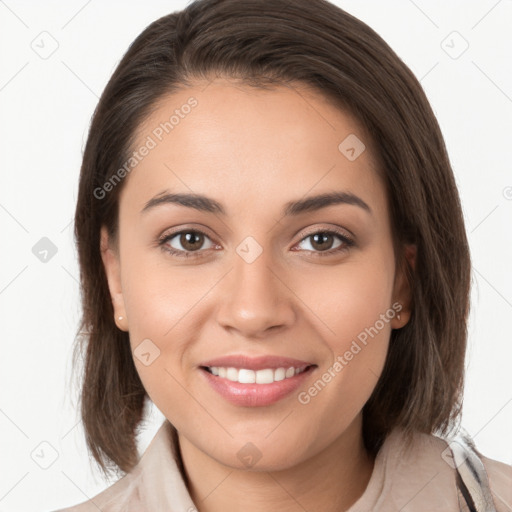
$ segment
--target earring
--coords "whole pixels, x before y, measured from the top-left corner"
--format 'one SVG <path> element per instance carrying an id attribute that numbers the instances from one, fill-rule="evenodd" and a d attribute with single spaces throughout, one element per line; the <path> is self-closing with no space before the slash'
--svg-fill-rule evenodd
<path id="1" fill-rule="evenodd" d="M 118 319 L 120 322 L 123 318 L 123 316 L 119 316 Z"/>
<path id="2" fill-rule="evenodd" d="M 400 320 L 401 318 L 401 316 L 399 312 L 397 315 L 397 319 Z"/>

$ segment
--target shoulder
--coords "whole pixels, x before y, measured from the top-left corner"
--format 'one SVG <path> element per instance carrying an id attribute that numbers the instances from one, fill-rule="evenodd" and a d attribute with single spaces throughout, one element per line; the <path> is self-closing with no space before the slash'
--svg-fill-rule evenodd
<path id="1" fill-rule="evenodd" d="M 457 462 L 457 470 L 460 474 L 469 493 L 476 504 L 486 504 L 490 507 L 493 501 L 496 512 L 508 511 L 512 510 L 512 466 L 485 456 L 478 449 L 468 432 L 463 429 L 454 437 L 450 438 L 449 445 Z"/>
<path id="2" fill-rule="evenodd" d="M 122 512 L 127 511 L 126 504 L 134 501 L 138 493 L 138 483 L 140 476 L 140 466 L 136 466 L 133 471 L 127 474 L 92 498 L 73 506 L 55 511 L 53 512 L 98 512 L 99 509 L 103 512 Z"/>
<path id="3" fill-rule="evenodd" d="M 488 458 L 479 453 L 479 454 L 489 478 L 489 483 L 495 504 L 498 512 L 504 511 L 508 512 L 512 510 L 512 466 L 496 460 Z"/>
<path id="4" fill-rule="evenodd" d="M 194 510 L 193 504 L 187 490 L 177 463 L 176 454 L 176 448 L 172 438 L 172 428 L 169 421 L 165 421 L 153 438 L 136 466 L 127 474 L 95 496 L 83 502 L 71 507 L 57 510 L 53 512 L 106 512 L 139 512 L 143 510 Z"/>
<path id="5" fill-rule="evenodd" d="M 458 510 L 458 500 L 455 470 L 449 463 L 448 456 L 449 448 L 447 442 L 439 437 L 418 432 L 414 432 L 411 444 L 406 448 L 403 443 L 404 433 L 400 430 L 396 430 L 389 436 L 388 449 L 390 461 L 391 477 L 389 488 L 389 499 L 398 509 L 405 512 L 434 510 L 439 511 L 451 511 Z"/>
<path id="6" fill-rule="evenodd" d="M 397 429 L 388 436 L 384 447 L 387 481 L 383 491 L 387 496 L 386 500 L 392 503 L 394 507 L 405 512 L 429 510 L 448 511 L 459 510 L 459 500 L 456 481 L 457 472 L 452 455 L 449 442 L 445 439 L 432 434 L 416 432 L 409 447 L 405 448 L 403 442 L 403 431 Z M 488 458 L 477 452 L 486 471 L 497 512 L 512 511 L 512 466 Z"/>

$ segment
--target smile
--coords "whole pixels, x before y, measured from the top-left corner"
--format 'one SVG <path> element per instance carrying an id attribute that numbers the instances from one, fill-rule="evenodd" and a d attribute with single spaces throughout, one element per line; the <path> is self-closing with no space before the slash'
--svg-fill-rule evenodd
<path id="1" fill-rule="evenodd" d="M 288 379 L 304 371 L 306 367 L 295 368 L 293 367 L 286 368 L 282 367 L 275 369 L 270 368 L 258 370 L 244 369 L 246 368 L 239 369 L 232 367 L 220 367 L 215 366 L 211 367 L 206 367 L 207 371 L 216 376 L 227 379 L 233 382 L 238 382 L 244 384 L 268 384 Z"/>
<path id="2" fill-rule="evenodd" d="M 229 356 L 205 362 L 199 367 L 209 386 L 225 400 L 234 405 L 246 407 L 260 407 L 272 405 L 293 393 L 307 379 L 317 366 L 316 364 L 289 358 L 270 356 L 253 357 L 245 356 Z"/>

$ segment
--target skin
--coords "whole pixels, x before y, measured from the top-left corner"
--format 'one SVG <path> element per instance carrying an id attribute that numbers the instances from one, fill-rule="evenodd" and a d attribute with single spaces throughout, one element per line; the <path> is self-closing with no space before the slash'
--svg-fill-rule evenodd
<path id="1" fill-rule="evenodd" d="M 119 238 L 117 246 L 102 229 L 102 253 L 119 329 L 128 331 L 132 350 L 148 338 L 161 353 L 148 367 L 134 357 L 136 368 L 152 401 L 177 429 L 191 496 L 200 512 L 228 510 L 336 511 L 347 510 L 364 492 L 375 464 L 361 441 L 362 407 L 371 395 L 384 366 L 391 330 L 403 327 L 410 318 L 410 292 L 404 276 L 396 272 L 386 191 L 377 173 L 371 142 L 358 122 L 311 89 L 298 86 L 259 90 L 223 78 L 165 96 L 139 130 L 136 147 L 192 95 L 199 103 L 137 166 L 124 182 L 119 205 Z M 211 358 L 232 354 L 283 355 L 318 365 L 298 391 L 307 390 L 349 347 L 358 334 L 375 323 L 397 300 L 401 303 L 400 320 L 394 316 L 343 369 L 307 404 L 299 403 L 296 392 L 267 407 L 243 407 L 230 404 L 206 383 L 197 366 Z M 285 202 L 331 191 L 350 191 L 371 206 L 371 215 L 357 205 L 339 204 L 293 217 L 282 217 Z M 145 203 L 163 191 L 206 194 L 222 204 L 228 214 L 203 212 L 173 204 L 163 204 L 142 213 Z M 204 230 L 207 235 L 187 259 L 171 255 L 157 245 L 160 235 L 189 228 Z M 324 255 L 344 243 L 333 234 L 323 252 L 308 235 L 336 227 L 355 240 L 355 245 L 341 252 Z M 356 134 L 367 147 L 355 161 L 350 161 L 337 149 L 348 134 Z M 248 235 L 255 239 L 263 251 L 251 264 L 235 251 Z M 236 454 L 250 441 L 262 457 L 248 469 Z M 166 245 L 185 252 L 179 235 Z M 403 247 L 410 264 L 414 265 L 414 247 Z"/>

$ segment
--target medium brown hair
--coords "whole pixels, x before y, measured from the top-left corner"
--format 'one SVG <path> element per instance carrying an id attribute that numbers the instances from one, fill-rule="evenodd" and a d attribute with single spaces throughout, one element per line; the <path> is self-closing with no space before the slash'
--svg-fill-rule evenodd
<path id="1" fill-rule="evenodd" d="M 380 36 L 367 25 L 325 0 L 199 0 L 150 24 L 130 46 L 109 81 L 94 112 L 83 157 L 75 219 L 75 235 L 79 259 L 83 312 L 73 359 L 80 353 L 83 363 L 80 409 L 88 448 L 104 474 L 113 471 L 129 472 L 138 461 L 136 441 L 148 396 L 137 373 L 131 353 L 128 335 L 116 327 L 111 299 L 100 252 L 100 229 L 104 224 L 115 239 L 118 219 L 118 199 L 123 181 L 102 197 L 96 192 L 127 162 L 139 127 L 163 97 L 198 81 L 216 76 L 236 79 L 253 86 L 299 83 L 309 86 L 354 116 L 369 134 L 386 188 L 390 210 L 397 269 L 405 272 L 412 289 L 412 316 L 402 329 L 392 330 L 385 367 L 373 393 L 363 409 L 363 437 L 367 450 L 375 456 L 387 434 L 398 425 L 409 435 L 415 431 L 444 434 L 460 419 L 464 374 L 470 283 L 470 256 L 458 192 L 440 128 L 418 80 Z M 407 266 L 403 249 L 405 243 L 417 244 L 415 268 Z"/>

